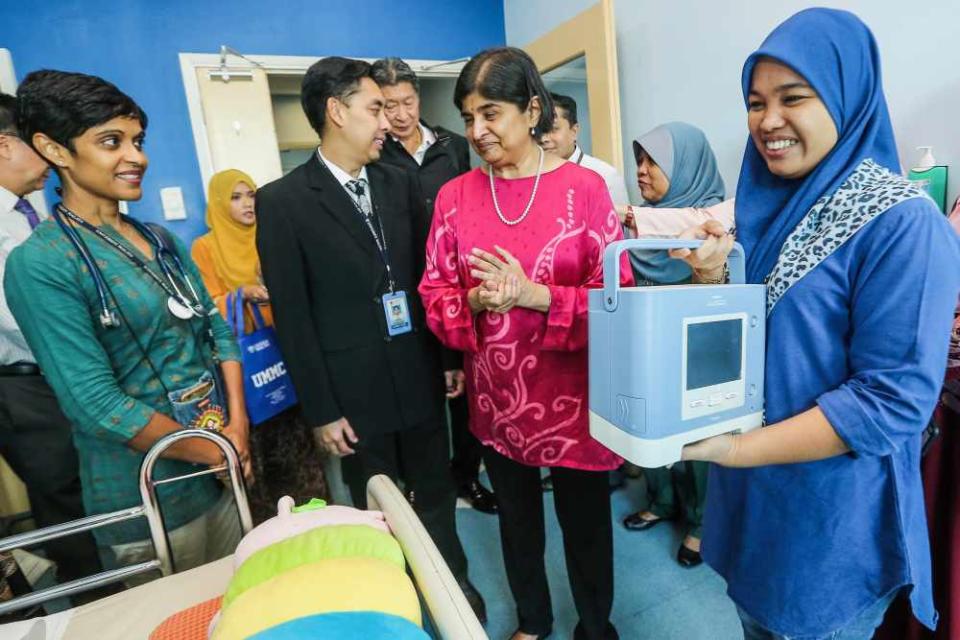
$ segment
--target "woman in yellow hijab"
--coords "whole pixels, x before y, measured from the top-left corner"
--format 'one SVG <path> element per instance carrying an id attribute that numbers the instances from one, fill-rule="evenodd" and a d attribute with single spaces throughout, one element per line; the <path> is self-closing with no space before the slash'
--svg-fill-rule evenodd
<path id="1" fill-rule="evenodd" d="M 191 254 L 200 271 L 204 283 L 225 318 L 227 294 L 239 290 L 245 301 L 259 305 L 266 322 L 272 324 L 268 293 L 262 282 L 256 245 L 255 182 L 245 172 L 232 169 L 216 173 L 209 182 L 206 221 L 210 231 L 193 242 Z M 326 487 L 322 467 L 322 456 L 316 446 L 310 431 L 301 418 L 299 407 L 294 407 L 263 423 L 251 428 L 250 439 L 253 465 L 257 482 L 247 491 L 254 522 L 258 523 L 276 514 L 276 504 L 281 496 L 290 495 L 300 504 L 313 497 L 326 498 Z M 252 328 L 252 319 L 248 312 L 246 331 Z"/>
<path id="2" fill-rule="evenodd" d="M 210 232 L 196 239 L 193 245 L 191 254 L 199 269 L 205 285 L 221 312 L 226 317 L 226 298 L 229 293 L 240 290 L 245 301 L 259 305 L 267 324 L 272 324 L 268 293 L 262 282 L 259 259 L 255 243 L 256 231 L 255 197 L 256 183 L 243 171 L 230 169 L 214 174 L 209 183 L 206 222 Z"/>

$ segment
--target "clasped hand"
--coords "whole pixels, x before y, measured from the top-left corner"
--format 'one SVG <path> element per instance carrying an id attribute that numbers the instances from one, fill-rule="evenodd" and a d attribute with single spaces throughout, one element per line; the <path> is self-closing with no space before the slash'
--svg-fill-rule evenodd
<path id="1" fill-rule="evenodd" d="M 516 306 L 528 306 L 533 293 L 533 283 L 527 276 L 520 262 L 505 249 L 495 245 L 495 249 L 499 256 L 477 248 L 473 249 L 468 261 L 471 266 L 471 275 L 482 282 L 476 289 L 476 299 L 481 309 L 499 313 L 506 313 Z"/>
<path id="2" fill-rule="evenodd" d="M 673 258 L 681 259 L 687 262 L 696 273 L 703 277 L 712 278 L 722 271 L 733 246 L 735 238 L 722 224 L 715 220 L 710 220 L 702 224 L 689 228 L 677 237 L 681 240 L 703 240 L 702 246 L 694 250 L 686 249 L 671 249 L 668 254 Z"/>

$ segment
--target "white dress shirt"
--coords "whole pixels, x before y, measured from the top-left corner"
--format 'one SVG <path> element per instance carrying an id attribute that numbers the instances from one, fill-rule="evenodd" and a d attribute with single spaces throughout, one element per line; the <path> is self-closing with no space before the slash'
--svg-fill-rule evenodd
<path id="1" fill-rule="evenodd" d="M 595 157 L 585 153 L 577 144 L 568 160 L 586 168 L 590 169 L 597 173 L 604 179 L 614 205 L 624 205 L 629 204 L 629 197 L 626 188 L 624 178 L 613 166 Z"/>
<path id="2" fill-rule="evenodd" d="M 357 178 L 353 178 L 350 174 L 323 155 L 318 146 L 317 152 L 319 159 L 329 169 L 345 191 L 355 203 L 358 203 L 358 196 L 345 185 L 352 180 L 366 180 L 368 187 L 366 193 L 372 206 L 373 203 L 372 191 L 369 187 L 369 182 L 366 165 L 362 168 Z"/>
<path id="3" fill-rule="evenodd" d="M 15 194 L 0 186 L 0 365 L 7 365 L 19 362 L 35 363 L 35 359 L 7 305 L 2 283 L 7 259 L 11 251 L 25 241 L 30 235 L 32 230 L 25 216 L 14 208 L 20 198 Z M 42 213 L 37 215 L 42 218 Z"/>
<path id="4" fill-rule="evenodd" d="M 432 131 L 421 123 L 418 124 L 421 134 L 421 143 L 413 155 L 414 158 L 418 165 L 422 165 L 427 150 L 435 143 L 437 138 Z"/>
<path id="5" fill-rule="evenodd" d="M 417 162 L 418 165 L 422 165 L 427 150 L 436 142 L 437 138 L 433 131 L 431 130 L 422 123 L 417 123 L 421 134 L 421 143 L 412 155 L 413 159 Z M 399 139 L 394 137 L 393 139 L 398 142 L 402 143 Z"/>

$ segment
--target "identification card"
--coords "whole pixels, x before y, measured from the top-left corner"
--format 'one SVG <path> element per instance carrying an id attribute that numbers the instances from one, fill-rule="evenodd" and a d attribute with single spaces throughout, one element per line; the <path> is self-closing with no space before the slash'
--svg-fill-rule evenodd
<path id="1" fill-rule="evenodd" d="M 412 331 L 412 325 L 406 293 L 403 291 L 398 291 L 394 293 L 385 293 L 382 297 L 383 304 L 386 320 L 388 335 L 393 336 L 404 334 Z"/>

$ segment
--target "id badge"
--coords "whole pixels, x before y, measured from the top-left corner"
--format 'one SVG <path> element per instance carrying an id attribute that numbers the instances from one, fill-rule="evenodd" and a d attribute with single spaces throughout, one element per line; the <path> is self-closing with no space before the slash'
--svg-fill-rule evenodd
<path id="1" fill-rule="evenodd" d="M 412 328 L 407 297 L 405 291 L 398 291 L 394 293 L 385 293 L 382 298 L 388 333 L 389 337 L 404 334 L 410 332 Z"/>

